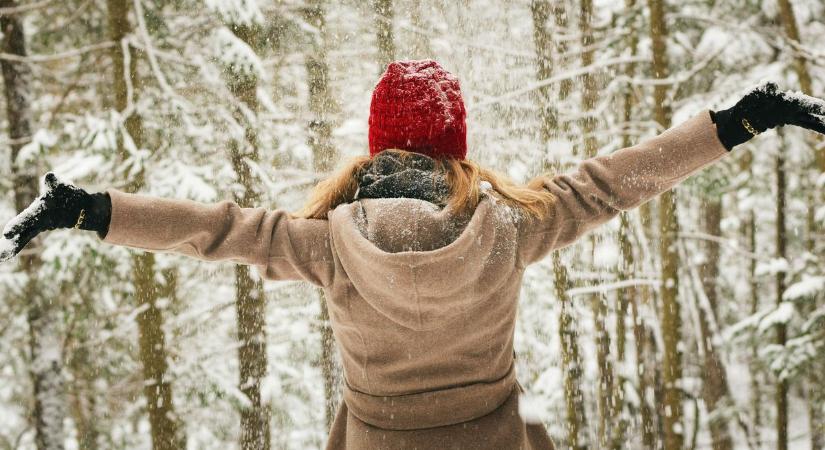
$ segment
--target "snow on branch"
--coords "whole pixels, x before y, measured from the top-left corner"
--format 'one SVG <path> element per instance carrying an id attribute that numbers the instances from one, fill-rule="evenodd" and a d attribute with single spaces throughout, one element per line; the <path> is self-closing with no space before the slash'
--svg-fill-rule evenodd
<path id="1" fill-rule="evenodd" d="M 618 290 L 630 287 L 645 286 L 658 286 L 661 284 L 660 280 L 652 279 L 631 279 L 617 282 L 578 288 L 573 288 L 566 291 L 567 295 L 571 297 L 589 294 L 602 293 L 609 291 Z"/>
<path id="2" fill-rule="evenodd" d="M 689 239 L 702 240 L 716 243 L 729 249 L 736 253 L 754 260 L 765 260 L 765 258 L 760 256 L 757 254 L 739 248 L 735 240 L 731 240 L 705 233 L 699 232 L 683 232 L 678 235 L 680 239 Z"/>
<path id="3" fill-rule="evenodd" d="M 825 292 L 825 276 L 817 276 L 815 277 L 809 277 L 805 278 L 800 281 L 793 284 L 784 291 L 782 295 L 783 300 L 788 301 L 792 301 L 809 297 L 813 297 L 824 292 Z"/>
<path id="4" fill-rule="evenodd" d="M 236 74 L 250 75 L 260 77 L 263 73 L 263 64 L 257 55 L 251 47 L 239 38 L 230 30 L 226 27 L 221 27 L 214 33 L 215 49 L 216 55 L 218 59 L 227 69 Z"/>
<path id="5" fill-rule="evenodd" d="M 551 85 L 564 80 L 571 79 L 595 70 L 617 65 L 649 61 L 648 57 L 632 56 L 630 57 L 621 57 L 604 59 L 588 66 L 562 72 L 549 78 L 528 84 L 523 88 L 509 92 L 497 97 L 492 97 L 473 104 L 467 109 L 474 111 L 507 100 L 519 97 L 541 88 Z"/>
<path id="6" fill-rule="evenodd" d="M 14 61 L 19 62 L 42 63 L 49 62 L 76 57 L 91 52 L 110 48 L 114 46 L 115 42 L 111 41 L 107 41 L 62 52 L 46 55 L 31 55 L 23 56 L 6 53 L 0 53 L 0 60 Z"/>
<path id="7" fill-rule="evenodd" d="M 205 3 L 207 7 L 217 13 L 226 23 L 244 25 L 260 24 L 264 22 L 264 17 L 256 0 L 206 0 Z"/>

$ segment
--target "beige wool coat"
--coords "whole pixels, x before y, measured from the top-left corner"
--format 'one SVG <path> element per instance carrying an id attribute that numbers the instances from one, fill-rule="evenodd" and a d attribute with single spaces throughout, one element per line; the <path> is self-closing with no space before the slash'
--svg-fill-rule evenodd
<path id="1" fill-rule="evenodd" d="M 294 218 L 284 211 L 240 207 L 231 201 L 209 204 L 129 194 L 111 188 L 112 216 L 105 242 L 156 252 L 174 252 L 205 260 L 222 260 L 256 266 L 263 278 L 273 280 L 305 280 L 324 289 L 336 342 L 342 354 L 345 379 L 344 396 L 327 443 L 327 450 L 426 449 L 550 449 L 554 446 L 542 424 L 527 424 L 518 414 L 518 385 L 514 368 L 513 340 L 519 292 L 525 268 L 554 250 L 568 245 L 595 227 L 673 187 L 694 172 L 727 155 L 707 111 L 643 143 L 582 162 L 574 172 L 548 179 L 544 187 L 555 196 L 555 203 L 545 218 L 531 221 L 487 193 L 470 217 L 460 218 L 425 201 L 414 199 L 365 199 L 338 206 L 325 220 Z"/>

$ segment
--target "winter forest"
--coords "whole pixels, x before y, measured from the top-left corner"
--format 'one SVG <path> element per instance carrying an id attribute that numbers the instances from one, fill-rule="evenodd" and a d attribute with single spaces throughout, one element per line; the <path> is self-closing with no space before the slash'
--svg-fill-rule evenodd
<path id="1" fill-rule="evenodd" d="M 2 99 L 0 142 L 0 224 L 10 220 L 41 192 L 43 175 L 48 169 L 93 193 L 110 187 L 164 197 L 298 210 L 311 187 L 350 157 L 366 154 L 370 92 L 389 61 L 400 59 L 435 59 L 459 78 L 467 107 L 469 158 L 522 182 L 541 173 L 570 171 L 581 159 L 611 152 L 657 134 L 703 110 L 728 107 L 750 87 L 765 79 L 814 96 L 825 97 L 825 4 L 820 0 L 341 0 L 0 0 Z M 526 271 L 515 338 L 518 377 L 525 390 L 521 412 L 528 421 L 544 422 L 559 449 L 825 450 L 825 139 L 794 127 L 760 136 L 674 190 L 610 222 Z M 39 236 L 18 258 L 0 265 L 0 449 L 322 449 L 341 391 L 340 363 L 321 290 L 299 282 L 263 282 L 249 266 L 202 262 L 170 254 L 153 254 L 104 244 L 91 232 L 59 230 Z"/>

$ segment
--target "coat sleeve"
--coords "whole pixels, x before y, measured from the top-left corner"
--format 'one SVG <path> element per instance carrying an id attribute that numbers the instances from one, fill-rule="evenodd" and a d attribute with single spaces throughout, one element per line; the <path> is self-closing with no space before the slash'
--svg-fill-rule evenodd
<path id="1" fill-rule="evenodd" d="M 695 172 L 728 154 L 717 135 L 716 128 L 707 110 L 689 120 L 637 145 L 619 150 L 611 154 L 585 160 L 571 173 L 546 179 L 543 187 L 554 195 L 555 200 L 548 214 L 543 219 L 527 221 L 519 234 L 519 250 L 522 263 L 526 265 L 538 261 L 552 251 L 569 245 L 584 234 L 614 217 L 621 211 L 632 209 L 673 187 Z"/>
<path id="2" fill-rule="evenodd" d="M 332 280 L 334 266 L 330 244 L 328 222 L 324 220 L 294 218 L 284 211 L 261 208 L 241 208 L 236 202 L 226 201 L 210 204 L 186 200 L 169 199 L 121 192 L 115 189 L 107 189 L 112 202 L 111 221 L 103 242 L 155 252 L 172 252 L 207 261 L 229 261 L 240 264 L 257 266 L 262 277 L 274 280 L 305 280 L 317 285 L 328 285 Z"/>

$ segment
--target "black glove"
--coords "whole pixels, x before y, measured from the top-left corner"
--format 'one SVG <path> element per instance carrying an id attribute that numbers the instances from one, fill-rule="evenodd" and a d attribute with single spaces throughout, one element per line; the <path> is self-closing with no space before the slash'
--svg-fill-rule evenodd
<path id="1" fill-rule="evenodd" d="M 8 223 L 3 231 L 4 240 L 0 238 L 0 262 L 9 259 L 21 251 L 29 241 L 43 231 L 61 228 L 74 228 L 97 231 L 101 239 L 107 234 L 111 215 L 111 200 L 106 192 L 91 194 L 80 188 L 61 181 L 50 171 L 44 176 L 46 192 L 34 200 L 31 205 Z"/>
<path id="2" fill-rule="evenodd" d="M 730 150 L 735 146 L 747 141 L 756 135 L 770 128 L 786 125 L 793 125 L 798 126 L 825 134 L 825 101 L 799 93 L 778 91 L 776 84 L 770 82 L 761 85 L 753 89 L 731 108 L 715 112 L 711 111 L 712 120 L 716 123 L 718 136 L 725 147 Z"/>

